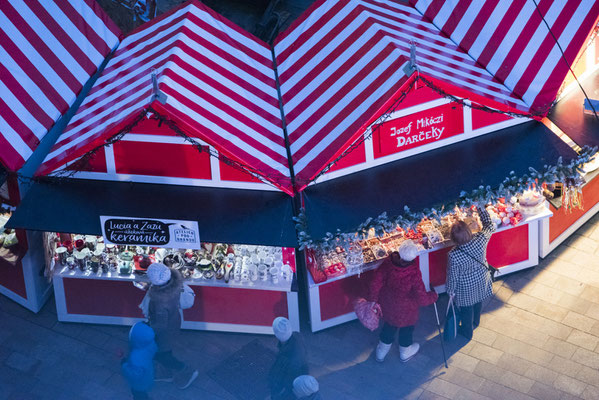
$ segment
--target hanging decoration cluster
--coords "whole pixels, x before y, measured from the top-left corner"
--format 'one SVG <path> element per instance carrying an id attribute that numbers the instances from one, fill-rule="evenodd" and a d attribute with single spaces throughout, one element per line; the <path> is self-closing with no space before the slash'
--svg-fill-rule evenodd
<path id="1" fill-rule="evenodd" d="M 361 224 L 352 232 L 343 232 L 338 229 L 335 233 L 327 232 L 324 238 L 315 239 L 310 236 L 304 208 L 295 219 L 300 249 L 311 248 L 319 248 L 326 252 L 330 251 L 339 246 L 347 250 L 355 241 L 367 238 L 370 232 L 374 232 L 376 236 L 381 236 L 399 227 L 405 230 L 415 230 L 418 224 L 424 219 L 435 220 L 440 223 L 442 218 L 455 212 L 455 208 L 466 209 L 473 205 L 480 206 L 496 202 L 502 198 L 510 198 L 534 186 L 539 187 L 544 183 L 551 184 L 559 182 L 563 184 L 564 190 L 563 202 L 565 210 L 570 210 L 574 207 L 582 208 L 581 189 L 584 181 L 581 175 L 583 165 L 593 160 L 598 149 L 585 146 L 577 157 L 565 164 L 561 156 L 553 166 L 544 165 L 543 170 L 539 171 L 530 166 L 528 174 L 517 176 L 513 170 L 498 187 L 481 186 L 470 192 L 462 191 L 459 199 L 414 213 L 406 206 L 402 215 L 389 216 L 384 212 L 378 216 L 369 218 Z"/>

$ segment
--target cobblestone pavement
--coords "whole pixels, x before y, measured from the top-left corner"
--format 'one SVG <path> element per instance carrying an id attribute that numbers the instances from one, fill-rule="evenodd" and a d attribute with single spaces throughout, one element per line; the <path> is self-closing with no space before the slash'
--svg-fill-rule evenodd
<path id="1" fill-rule="evenodd" d="M 445 370 L 432 307 L 422 309 L 420 322 L 414 338 L 422 344 L 421 352 L 408 363 L 399 363 L 398 348 L 394 346 L 386 361 L 381 364 L 374 361 L 373 350 L 378 337 L 354 322 L 313 334 L 304 333 L 309 349 L 309 359 L 312 372 L 320 381 L 324 399 L 489 399 L 506 400 L 529 399 L 599 399 L 599 233 L 599 215 L 590 221 L 535 268 L 510 275 L 495 284 L 496 296 L 486 304 L 481 324 L 470 343 L 457 341 L 445 346 L 450 357 L 449 368 Z M 0 399 L 129 399 L 127 388 L 120 374 L 119 351 L 127 348 L 127 327 L 57 323 L 54 302 L 50 301 L 37 316 L 0 295 Z M 275 339 L 269 336 L 190 331 L 183 331 L 178 353 L 200 370 L 200 378 L 189 388 L 183 392 L 166 383 L 157 384 L 152 394 L 154 399 L 236 399 L 227 390 L 209 377 L 207 373 L 251 341 L 256 340 L 265 347 L 275 350 Z"/>

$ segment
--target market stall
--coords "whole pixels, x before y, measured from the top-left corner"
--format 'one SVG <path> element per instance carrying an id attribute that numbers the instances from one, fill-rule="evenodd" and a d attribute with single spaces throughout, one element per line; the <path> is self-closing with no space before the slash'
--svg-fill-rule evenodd
<path id="1" fill-rule="evenodd" d="M 360 251 L 343 249 L 345 235 L 341 235 L 341 246 L 322 256 L 308 252 L 307 262 L 310 273 L 308 285 L 312 330 L 323 329 L 355 318 L 353 311 L 353 300 L 366 294 L 371 275 L 368 271 L 377 267 L 383 259 L 405 239 L 410 239 L 421 245 L 421 252 L 418 260 L 425 285 L 443 292 L 446 276 L 447 254 L 452 246 L 449 236 L 450 224 L 457 218 L 467 221 L 474 232 L 479 229 L 480 223 L 476 214 L 471 208 L 462 209 L 438 219 L 426 218 L 417 223 L 412 230 L 406 230 L 394 224 L 400 219 L 392 216 L 405 214 L 404 207 L 426 209 L 444 202 L 447 196 L 460 197 L 460 188 L 467 190 L 477 189 L 478 185 L 493 186 L 500 184 L 514 170 L 514 176 L 527 172 L 529 167 L 540 168 L 549 160 L 564 157 L 575 157 L 576 153 L 537 122 L 530 122 L 464 142 L 445 147 L 392 163 L 308 187 L 304 193 L 306 233 L 315 238 L 330 236 L 331 226 L 335 226 L 342 232 L 363 232 L 365 227 L 387 226 L 386 231 L 381 234 L 379 229 L 368 228 L 365 240 L 359 241 Z M 490 241 L 487 252 L 489 262 L 500 270 L 499 276 L 537 265 L 539 257 L 539 225 L 552 215 L 543 196 L 536 190 L 528 190 L 509 199 L 505 199 L 488 207 L 497 228 Z M 434 163 L 445 167 L 432 170 L 428 167 Z M 403 188 L 405 195 L 398 197 L 396 188 Z M 487 152 L 489 148 L 501 148 L 501 152 Z M 530 157 L 533 152 L 539 155 L 537 159 Z M 340 271 L 335 268 L 340 264 L 344 265 Z"/>
<path id="2" fill-rule="evenodd" d="M 153 261 L 162 261 L 181 270 L 197 296 L 193 307 L 184 311 L 184 328 L 263 333 L 272 333 L 271 324 L 276 316 L 287 316 L 298 331 L 299 324 L 294 248 L 296 244 L 292 215 L 291 183 L 270 51 L 268 46 L 198 2 L 190 2 L 146 24 L 124 38 L 79 109 L 48 154 L 37 173 L 43 182 L 34 184 L 9 224 L 46 232 L 48 251 L 52 256 L 48 266 L 54 280 L 59 320 L 96 323 L 130 324 L 143 316 L 138 306 L 145 292 L 133 285 L 145 282 L 145 267 Z M 198 241 L 194 243 L 143 243 L 125 239 L 113 246 L 106 233 L 106 219 L 123 220 L 114 226 L 127 226 L 134 219 L 133 226 L 178 226 Z M 128 227 L 123 235 L 131 239 L 148 233 L 133 234 Z"/>
<path id="3" fill-rule="evenodd" d="M 5 230 L 4 225 L 12 210 L 18 205 L 27 188 L 28 179 L 34 173 L 45 154 L 44 141 L 53 140 L 53 131 L 84 91 L 86 85 L 118 42 L 120 32 L 95 1 L 72 2 L 64 0 L 59 0 L 51 4 L 43 2 L 5 2 L 2 6 L 0 72 L 2 76 L 0 116 L 0 163 L 3 167 L 0 179 L 0 205 L 3 209 L 0 218 L 0 292 L 25 307 L 35 312 L 39 311 L 51 293 L 51 278 L 44 276 L 44 258 L 41 234 L 22 230 Z"/>
<path id="4" fill-rule="evenodd" d="M 465 15 L 456 3 L 435 1 L 387 2 L 319 1 L 275 41 L 275 50 L 296 176 L 301 189 L 305 213 L 299 217 L 299 243 L 313 250 L 307 251 L 309 301 L 312 330 L 319 330 L 354 318 L 352 301 L 365 294 L 371 272 L 404 239 L 413 239 L 423 248 L 418 259 L 426 285 L 443 289 L 448 249 L 448 230 L 453 220 L 468 218 L 476 231 L 478 222 L 470 206 L 489 202 L 498 231 L 492 237 L 488 251 L 489 260 L 504 274 L 537 265 L 539 224 L 550 217 L 542 191 L 544 182 L 564 179 L 559 158 L 572 159 L 578 154 L 541 124 L 532 121 L 546 115 L 567 72 L 560 57 L 549 51 L 531 51 L 542 40 L 548 46 L 555 43 L 546 26 L 559 30 L 576 19 L 575 29 L 564 31 L 566 58 L 573 59 L 585 43 L 597 20 L 599 9 L 593 1 L 563 7 L 560 16 L 545 25 L 541 16 L 548 10 L 526 10 L 528 23 L 538 27 L 533 40 L 523 22 L 508 15 L 506 6 L 493 4 L 494 12 L 472 6 Z M 504 36 L 509 29 L 518 46 Z M 554 171 L 546 166 L 559 164 Z M 485 26 L 484 35 L 477 27 Z M 580 160 L 589 161 L 587 153 Z"/>
<path id="5" fill-rule="evenodd" d="M 599 211 L 599 156 L 595 161 L 586 166 L 583 177 L 584 183 L 579 190 L 568 193 L 560 187 L 554 199 L 550 199 L 550 209 L 555 215 L 541 225 L 539 242 L 541 258 L 546 256 L 575 232 L 579 228 Z M 548 117 L 552 128 L 562 132 L 578 145 L 599 146 L 599 120 L 592 114 L 592 110 L 584 111 L 585 98 L 583 92 L 575 88 L 561 100 L 557 104 Z M 593 57 L 587 63 L 590 72 L 581 82 L 587 94 L 593 99 L 599 98 L 599 51 L 593 51 Z M 569 206 L 567 197 L 572 195 L 581 201 L 581 207 L 573 209 Z"/>

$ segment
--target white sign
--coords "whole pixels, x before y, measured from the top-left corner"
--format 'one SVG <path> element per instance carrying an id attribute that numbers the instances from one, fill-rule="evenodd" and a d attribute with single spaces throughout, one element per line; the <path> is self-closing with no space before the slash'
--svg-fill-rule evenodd
<path id="1" fill-rule="evenodd" d="M 120 245 L 134 245 L 173 248 L 200 249 L 200 238 L 198 224 L 196 221 L 142 218 L 111 216 L 100 216 L 102 231 L 105 243 Z"/>

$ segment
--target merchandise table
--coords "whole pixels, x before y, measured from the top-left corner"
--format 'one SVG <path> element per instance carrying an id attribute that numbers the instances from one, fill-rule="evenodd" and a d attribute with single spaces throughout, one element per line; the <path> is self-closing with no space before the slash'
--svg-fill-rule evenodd
<path id="1" fill-rule="evenodd" d="M 272 334 L 272 320 L 281 315 L 290 319 L 294 330 L 299 330 L 298 294 L 291 289 L 293 281 L 281 279 L 278 283 L 255 281 L 242 282 L 232 280 L 228 283 L 218 280 L 192 277 L 184 281 L 192 288 L 196 295 L 193 307 L 183 311 L 182 328 L 188 329 Z M 130 325 L 144 319 L 139 306 L 146 292 L 133 285 L 134 282 L 149 282 L 145 275 L 128 274 L 124 275 L 117 272 L 93 272 L 59 266 L 55 271 L 53 277 L 58 319 L 59 321 L 124 325 Z M 286 260 L 295 268 L 294 249 L 288 249 Z"/>
<path id="2" fill-rule="evenodd" d="M 353 302 L 358 298 L 367 296 L 369 284 L 374 274 L 375 270 L 383 261 L 379 260 L 365 265 L 362 271 L 358 274 L 347 274 L 328 279 L 320 283 L 315 283 L 313 277 L 308 272 L 308 290 L 310 319 L 312 331 L 317 331 L 356 319 L 356 315 L 353 311 Z M 497 277 L 537 265 L 539 257 L 538 239 L 539 235 L 539 226 L 549 219 L 553 214 L 548 208 L 540 213 L 522 220 L 518 225 L 501 227 L 492 235 L 487 250 L 487 258 L 490 264 L 500 269 Z M 428 291 L 432 286 L 440 293 L 445 291 L 447 255 L 453 246 L 446 242 L 436 245 L 431 249 L 421 251 L 418 260 L 424 283 Z M 305 263 L 309 264 L 314 261 L 308 256 Z"/>

